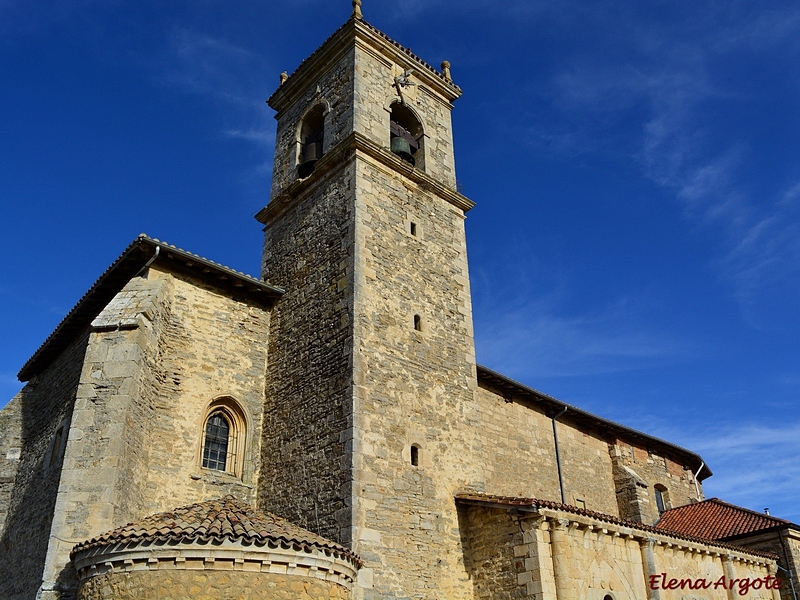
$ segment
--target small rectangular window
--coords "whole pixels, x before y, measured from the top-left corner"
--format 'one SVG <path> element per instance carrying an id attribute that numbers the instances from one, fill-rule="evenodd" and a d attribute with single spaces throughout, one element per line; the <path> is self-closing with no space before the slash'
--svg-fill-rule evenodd
<path id="1" fill-rule="evenodd" d="M 412 236 L 416 236 L 417 234 L 417 227 L 416 223 L 412 222 L 410 224 L 410 233 Z"/>

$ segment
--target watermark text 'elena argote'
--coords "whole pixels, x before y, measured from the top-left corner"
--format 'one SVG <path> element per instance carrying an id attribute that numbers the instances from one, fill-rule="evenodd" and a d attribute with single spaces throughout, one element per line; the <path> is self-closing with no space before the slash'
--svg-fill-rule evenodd
<path id="1" fill-rule="evenodd" d="M 722 576 L 715 580 L 702 578 L 669 578 L 665 572 L 649 576 L 649 588 L 653 590 L 660 589 L 668 590 L 677 589 L 720 589 L 736 590 L 738 594 L 744 596 L 751 590 L 766 589 L 779 589 L 781 585 L 781 579 L 771 576 L 759 578 L 728 578 Z"/>

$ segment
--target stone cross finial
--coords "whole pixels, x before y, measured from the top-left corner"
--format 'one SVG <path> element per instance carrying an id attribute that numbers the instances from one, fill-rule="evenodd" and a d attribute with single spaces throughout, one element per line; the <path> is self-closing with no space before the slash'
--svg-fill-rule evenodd
<path id="1" fill-rule="evenodd" d="M 364 18 L 361 10 L 362 0 L 353 0 L 352 3 L 353 8 L 353 12 L 352 17 L 359 19 Z"/>
<path id="2" fill-rule="evenodd" d="M 286 71 L 285 71 L 280 74 L 280 84 L 283 85 L 286 81 L 288 79 L 288 75 Z"/>
<path id="3" fill-rule="evenodd" d="M 451 65 L 450 62 L 445 60 L 441 64 L 442 73 L 446 81 L 452 81 L 450 70 Z"/>

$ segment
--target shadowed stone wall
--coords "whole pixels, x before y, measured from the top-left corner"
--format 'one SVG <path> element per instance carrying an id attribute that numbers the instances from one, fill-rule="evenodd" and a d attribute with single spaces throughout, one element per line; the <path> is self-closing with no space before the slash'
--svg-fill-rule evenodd
<path id="1" fill-rule="evenodd" d="M 52 522 L 66 442 L 80 375 L 89 335 L 88 330 L 77 337 L 45 371 L 31 380 L 3 411 L 3 418 L 12 428 L 3 435 L 11 451 L 17 439 L 21 444 L 21 451 L 10 495 L 5 525 L 0 538 L 0 597 L 9 600 L 29 600 L 35 597 L 42 581 Z M 59 437 L 55 435 L 60 427 L 64 427 Z"/>

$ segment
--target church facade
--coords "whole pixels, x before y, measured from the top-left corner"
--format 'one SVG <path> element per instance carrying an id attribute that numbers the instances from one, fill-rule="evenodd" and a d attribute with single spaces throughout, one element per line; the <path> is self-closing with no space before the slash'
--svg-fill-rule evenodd
<path id="1" fill-rule="evenodd" d="M 581 410 L 475 363 L 464 219 L 473 203 L 457 191 L 450 110 L 460 93 L 445 62 L 438 71 L 365 21 L 355 0 L 353 16 L 282 82 L 268 102 L 278 119 L 271 200 L 257 215 L 265 230 L 261 278 L 247 276 L 145 235 L 133 240 L 19 372 L 24 388 L 0 414 L 0 597 L 12 599 L 187 598 L 261 598 L 630 600 L 647 598 L 779 599 L 777 555 L 656 526 L 662 512 L 702 500 L 701 481 L 712 474 L 700 455 Z"/>

